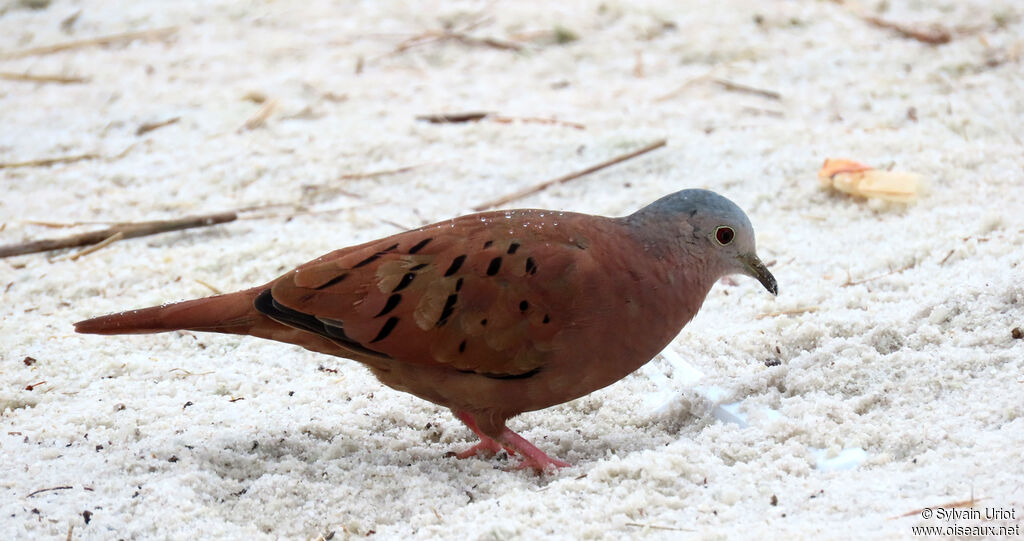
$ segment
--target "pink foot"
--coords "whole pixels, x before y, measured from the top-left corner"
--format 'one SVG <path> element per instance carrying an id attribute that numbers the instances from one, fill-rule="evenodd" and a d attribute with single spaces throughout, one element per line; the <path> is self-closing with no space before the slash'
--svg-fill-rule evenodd
<path id="1" fill-rule="evenodd" d="M 489 437 L 480 430 L 471 414 L 459 411 L 454 414 L 482 440 L 470 449 L 454 455 L 460 459 L 475 456 L 478 452 L 482 452 L 487 456 L 492 456 L 503 448 L 511 455 L 520 454 L 524 458 L 514 469 L 531 468 L 540 473 L 552 468 L 554 469 L 571 466 L 570 464 L 550 457 L 521 436 L 505 427 L 498 440 Z"/>
<path id="2" fill-rule="evenodd" d="M 524 438 L 507 428 L 506 427 L 500 438 L 507 447 L 511 447 L 517 451 L 523 456 L 523 460 L 515 467 L 517 469 L 533 468 L 537 473 L 542 473 L 550 468 L 554 469 L 571 466 L 566 462 L 551 458 Z"/>
<path id="3" fill-rule="evenodd" d="M 502 450 L 502 446 L 492 439 L 488 438 L 484 439 L 482 437 L 480 442 L 466 450 L 455 454 L 455 457 L 459 459 L 463 459 L 475 456 L 479 453 L 483 454 L 485 456 L 492 456 Z"/>

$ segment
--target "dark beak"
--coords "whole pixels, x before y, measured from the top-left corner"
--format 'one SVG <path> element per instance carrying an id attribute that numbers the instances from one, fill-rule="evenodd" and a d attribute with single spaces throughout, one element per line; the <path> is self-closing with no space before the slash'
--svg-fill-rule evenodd
<path id="1" fill-rule="evenodd" d="M 766 290 L 774 295 L 778 295 L 778 288 L 776 279 L 767 268 L 755 254 L 751 254 L 739 257 L 748 271 L 746 273 L 755 278 L 764 286 Z"/>

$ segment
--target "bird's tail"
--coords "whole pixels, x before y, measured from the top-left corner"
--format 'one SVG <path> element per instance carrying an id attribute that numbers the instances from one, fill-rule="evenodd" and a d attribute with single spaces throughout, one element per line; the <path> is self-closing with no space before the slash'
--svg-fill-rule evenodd
<path id="1" fill-rule="evenodd" d="M 74 323 L 76 332 L 101 335 L 158 333 L 179 330 L 187 330 L 239 334 L 253 334 L 254 327 L 270 322 L 254 308 L 253 301 L 266 286 L 233 293 L 111 314 Z"/>

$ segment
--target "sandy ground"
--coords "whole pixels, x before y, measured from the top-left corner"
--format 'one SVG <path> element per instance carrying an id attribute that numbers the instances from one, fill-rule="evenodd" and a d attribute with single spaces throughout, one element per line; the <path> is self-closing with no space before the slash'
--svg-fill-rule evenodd
<path id="1" fill-rule="evenodd" d="M 69 250 L 0 259 L 0 539 L 91 538 L 447 538 L 451 539 L 685 537 L 911 537 L 913 526 L 1020 526 L 1024 508 L 1024 344 L 1010 330 L 1024 324 L 1024 80 L 1021 69 L 1024 4 L 1014 0 L 866 3 L 864 12 L 909 25 L 941 24 L 952 31 L 952 42 L 934 46 L 864 22 L 855 4 L 818 1 L 479 2 L 117 2 L 0 2 L 0 72 L 86 78 L 67 85 L 0 79 L 0 163 L 92 154 L 75 162 L 0 168 L 0 245 L 88 231 L 94 222 L 149 220 L 259 206 L 228 225 L 121 241 L 73 261 Z M 592 165 L 664 137 L 667 148 L 513 203 L 619 216 L 681 187 L 709 187 L 740 203 L 757 227 L 759 250 L 781 283 L 777 299 L 745 277 L 720 283 L 668 352 L 631 377 L 583 399 L 514 419 L 510 427 L 574 467 L 546 476 L 506 471 L 508 458 L 457 460 L 444 455 L 472 444 L 471 434 L 445 410 L 381 386 L 358 364 L 256 339 L 186 333 L 125 337 L 76 336 L 71 322 L 98 314 L 211 294 L 257 284 L 324 252 L 463 213 L 498 195 Z M 822 190 L 814 175 L 825 157 L 844 157 L 922 175 L 929 188 L 916 204 L 899 206 Z M 23 57 L 8 53 L 87 38 L 170 28 L 167 33 Z M 416 115 L 480 110 L 520 120 L 437 125 L 416 120 Z M 406 41 L 447 26 L 477 40 Z M 983 517 L 951 519 L 946 511 L 973 496 Z M 716 78 L 775 92 L 777 96 L 730 90 Z M 268 103 L 277 104 L 261 124 L 252 121 Z M 985 508 L 1007 513 L 1000 519 L 984 519 Z"/>

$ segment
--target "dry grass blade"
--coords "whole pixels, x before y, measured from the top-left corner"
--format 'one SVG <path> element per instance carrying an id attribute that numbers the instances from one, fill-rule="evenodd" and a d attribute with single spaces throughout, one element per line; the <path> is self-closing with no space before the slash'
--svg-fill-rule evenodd
<path id="1" fill-rule="evenodd" d="M 108 239 L 120 233 L 123 238 L 132 238 L 197 227 L 204 227 L 233 221 L 237 219 L 237 215 L 234 211 L 195 216 L 171 220 L 166 220 L 117 224 L 106 229 L 59 238 L 38 240 L 12 245 L 0 246 L 0 258 L 81 246 L 96 244 Z"/>
<path id="2" fill-rule="evenodd" d="M 465 112 L 461 113 L 435 114 L 421 115 L 417 116 L 415 120 L 436 124 L 474 122 L 481 120 L 492 113 L 487 112 Z"/>
<path id="3" fill-rule="evenodd" d="M 151 131 L 176 123 L 180 120 L 180 117 L 172 117 L 172 118 L 158 122 L 146 123 L 141 124 L 136 131 L 136 135 L 140 136 Z"/>
<path id="4" fill-rule="evenodd" d="M 558 120 L 553 118 L 531 117 L 515 117 L 495 116 L 494 115 L 487 117 L 493 122 L 509 124 L 518 122 L 525 123 L 535 123 L 562 126 L 580 130 L 586 130 L 585 125 L 578 123 Z"/>
<path id="5" fill-rule="evenodd" d="M 42 83 L 75 84 L 88 82 L 88 78 L 73 76 L 51 75 L 30 74 L 24 73 L 0 72 L 0 79 L 15 81 Z"/>
<path id="6" fill-rule="evenodd" d="M 781 100 L 781 94 L 775 91 L 762 89 L 722 79 L 712 79 L 715 83 L 730 91 L 738 92 L 756 95 L 769 99 L 776 100 Z"/>
<path id="7" fill-rule="evenodd" d="M 115 242 L 124 238 L 124 233 L 120 231 L 107 238 L 72 255 L 68 258 L 73 261 L 74 261 L 83 256 L 90 254 L 103 248 Z"/>
<path id="8" fill-rule="evenodd" d="M 762 319 L 781 316 L 798 315 L 806 313 L 812 313 L 818 310 L 821 307 L 815 306 L 799 308 L 766 313 L 756 316 L 756 319 Z"/>
<path id="9" fill-rule="evenodd" d="M 157 29 L 122 33 L 37 47 L 4 53 L 0 53 L 0 59 L 13 59 L 39 55 L 45 55 L 63 51 L 93 46 L 101 46 L 121 42 L 127 42 L 138 40 L 160 39 L 177 31 L 177 26 Z"/>
<path id="10" fill-rule="evenodd" d="M 538 192 L 557 184 L 564 183 L 644 154 L 667 145 L 667 140 L 662 139 L 631 152 L 600 163 L 577 172 L 571 173 L 524 189 L 488 202 L 475 206 L 473 210 L 480 211 L 500 206 Z"/>
<path id="11" fill-rule="evenodd" d="M 925 43 L 933 45 L 939 45 L 947 43 L 952 40 L 952 34 L 949 30 L 936 25 L 926 28 L 889 21 L 873 16 L 868 15 L 864 15 L 860 17 L 866 22 L 880 28 L 893 30 L 905 37 L 913 39 Z"/>
<path id="12" fill-rule="evenodd" d="M 919 515 L 926 509 L 931 509 L 940 508 L 947 509 L 961 507 L 974 507 L 976 503 L 988 499 L 987 497 L 977 498 L 973 497 L 969 499 L 954 502 L 950 502 L 926 508 L 921 508 L 913 510 L 893 518 L 894 519 L 910 516 Z"/>
<path id="13" fill-rule="evenodd" d="M 27 167 L 43 167 L 57 164 L 70 163 L 86 160 L 98 159 L 102 157 L 94 153 L 84 154 L 32 160 L 17 162 L 10 162 L 0 163 L 0 169 Z"/>
<path id="14" fill-rule="evenodd" d="M 279 105 L 279 101 L 275 99 L 269 99 L 263 102 L 259 110 L 245 122 L 239 131 L 255 129 L 264 126 L 269 118 L 277 109 Z"/>
<path id="15" fill-rule="evenodd" d="M 412 166 L 407 166 L 395 169 L 377 171 L 360 173 L 352 173 L 340 175 L 337 180 L 352 180 L 374 178 L 405 173 L 421 167 L 423 165 L 414 165 Z"/>

